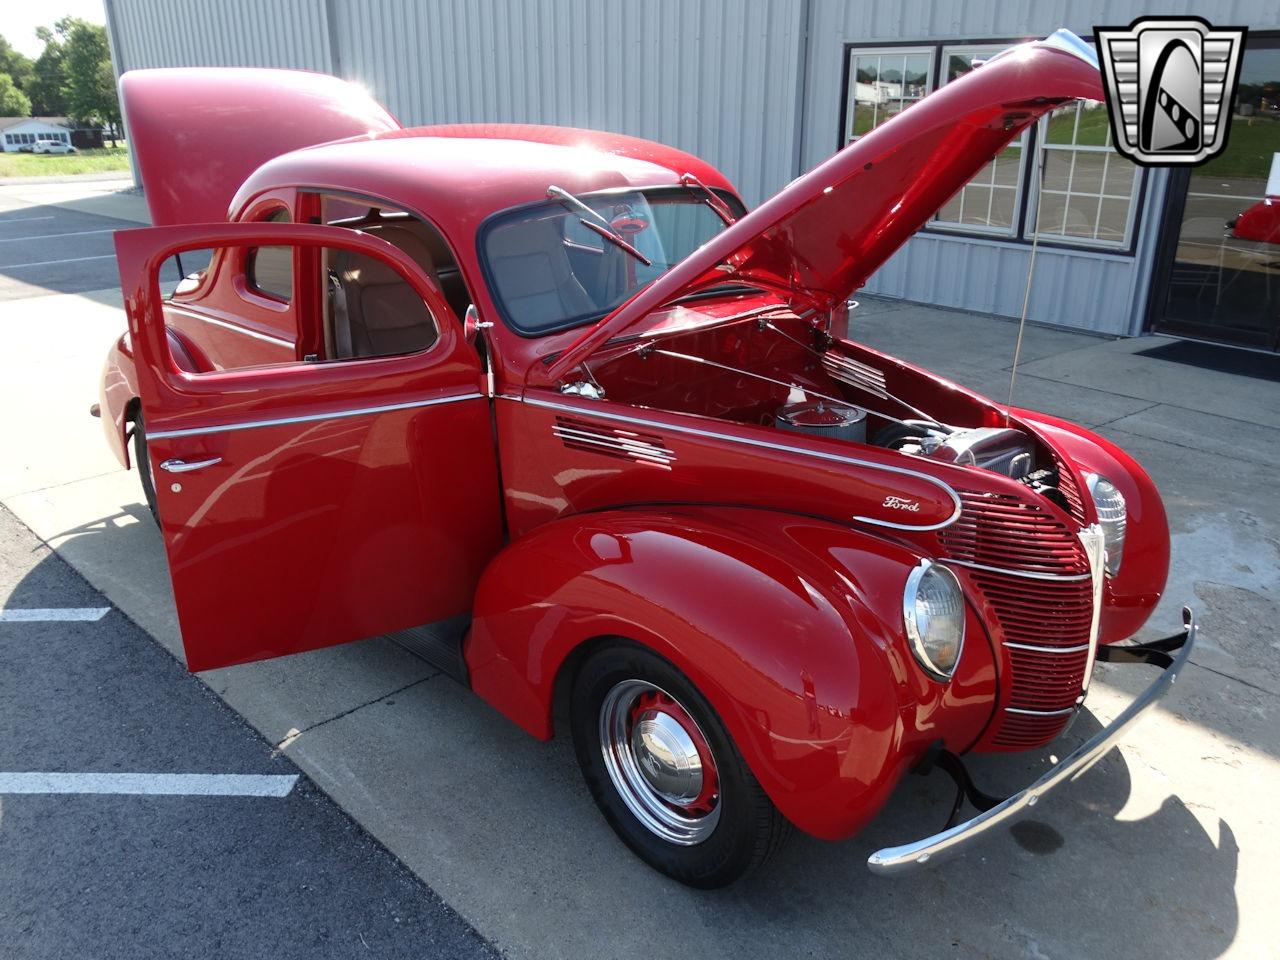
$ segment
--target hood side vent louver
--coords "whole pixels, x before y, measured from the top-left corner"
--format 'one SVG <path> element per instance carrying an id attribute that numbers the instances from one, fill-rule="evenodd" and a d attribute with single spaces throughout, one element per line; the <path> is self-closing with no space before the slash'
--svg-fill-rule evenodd
<path id="1" fill-rule="evenodd" d="M 677 458 L 659 435 L 603 425 L 582 419 L 558 416 L 553 427 L 553 434 L 562 440 L 566 448 L 639 463 L 646 463 L 670 470 L 670 464 Z"/>

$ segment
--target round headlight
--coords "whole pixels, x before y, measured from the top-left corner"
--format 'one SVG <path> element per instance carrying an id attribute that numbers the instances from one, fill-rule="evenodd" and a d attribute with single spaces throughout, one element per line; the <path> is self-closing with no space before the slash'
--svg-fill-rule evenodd
<path id="1" fill-rule="evenodd" d="M 1106 554 L 1105 569 L 1108 575 L 1115 576 L 1121 567 L 1127 524 L 1126 503 L 1123 494 L 1106 478 L 1097 474 L 1089 474 L 1086 478 L 1086 485 L 1094 504 L 1103 533 Z"/>
<path id="2" fill-rule="evenodd" d="M 915 656 L 926 673 L 939 681 L 948 681 L 953 674 L 963 646 L 965 619 L 964 598 L 959 584 L 953 573 L 944 567 L 925 560 L 909 574 L 904 595 L 904 624 Z"/>

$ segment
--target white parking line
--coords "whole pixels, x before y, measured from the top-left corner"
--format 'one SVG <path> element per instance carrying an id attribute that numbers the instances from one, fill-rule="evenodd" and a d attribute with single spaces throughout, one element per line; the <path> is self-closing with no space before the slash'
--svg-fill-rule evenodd
<path id="1" fill-rule="evenodd" d="M 0 794 L 96 794 L 271 797 L 280 798 L 288 796 L 298 779 L 298 775 L 95 773 L 0 772 Z"/>
<path id="2" fill-rule="evenodd" d="M 111 610 L 110 606 L 102 608 L 66 608 L 0 609 L 0 622 L 20 622 L 99 621 Z"/>
<path id="3" fill-rule="evenodd" d="M 64 263 L 70 263 L 104 259 L 115 259 L 115 254 L 104 255 L 34 262 L 0 265 L 0 270 L 14 269 L 18 268 L 42 266 Z"/>
<path id="4" fill-rule="evenodd" d="M 22 237 L 6 238 L 0 239 L 0 243 L 9 242 L 31 241 L 56 238 L 89 235 L 115 232 L 116 228 L 91 230 L 44 235 Z"/>

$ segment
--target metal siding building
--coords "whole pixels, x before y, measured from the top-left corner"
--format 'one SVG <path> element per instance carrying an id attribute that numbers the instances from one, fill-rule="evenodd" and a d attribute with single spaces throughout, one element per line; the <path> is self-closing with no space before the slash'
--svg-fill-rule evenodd
<path id="1" fill-rule="evenodd" d="M 749 204 L 757 203 L 843 145 L 852 88 L 852 59 L 860 50 L 904 48 L 930 57 L 929 89 L 943 81 L 941 62 L 955 45 L 994 44 L 1047 34 L 1062 26 L 1088 37 L 1096 24 L 1125 24 L 1142 13 L 1195 14 L 1218 24 L 1280 30 L 1280 6 L 1272 0 L 1205 0 L 1159 7 L 1127 0 L 1094 0 L 855 3 L 848 0 L 471 0 L 272 0 L 105 0 L 117 71 L 158 66 L 228 65 L 286 67 L 325 71 L 363 84 L 406 125 L 475 121 L 552 123 L 623 132 L 672 144 L 707 159 L 730 175 Z M 1158 272 L 1172 175 L 1163 169 L 1136 172 L 1123 245 L 1040 241 L 1029 311 L 1030 320 L 1117 335 L 1140 334 L 1149 324 L 1152 277 Z M 1020 314 L 1031 245 L 1021 225 L 1007 237 L 929 225 L 876 274 L 866 289 L 887 296 L 1012 316 Z M 1096 200 L 1100 218 L 1106 185 Z M 906 91 L 905 69 L 896 95 Z"/>

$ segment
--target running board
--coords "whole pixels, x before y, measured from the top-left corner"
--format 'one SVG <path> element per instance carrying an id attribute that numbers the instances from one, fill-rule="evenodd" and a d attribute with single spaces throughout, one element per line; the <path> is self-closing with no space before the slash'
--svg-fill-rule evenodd
<path id="1" fill-rule="evenodd" d="M 386 634 L 387 638 L 465 686 L 469 687 L 469 675 L 463 654 L 463 641 L 471 621 L 470 615 L 459 616 L 404 630 Z"/>

